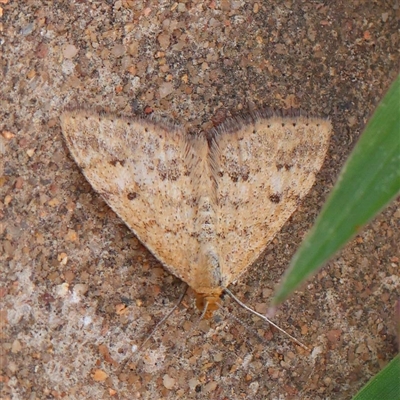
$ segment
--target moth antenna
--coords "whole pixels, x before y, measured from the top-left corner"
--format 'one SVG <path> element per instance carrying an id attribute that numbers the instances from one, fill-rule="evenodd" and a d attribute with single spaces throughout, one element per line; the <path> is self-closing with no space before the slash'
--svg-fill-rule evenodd
<path id="1" fill-rule="evenodd" d="M 144 347 L 147 342 L 153 337 L 155 333 L 159 328 L 173 313 L 180 305 L 182 303 L 184 296 L 185 296 L 188 289 L 188 285 L 186 283 L 185 286 L 184 290 L 179 298 L 177 303 L 174 306 L 155 326 L 151 332 L 140 346 L 136 352 L 140 352 Z"/>
<path id="2" fill-rule="evenodd" d="M 205 314 L 206 314 L 209 303 L 207 300 L 204 305 L 203 311 L 202 312 L 200 316 L 196 321 L 193 326 L 186 335 L 186 336 L 185 340 L 189 339 L 188 338 L 198 326 L 200 322 L 204 319 Z"/>
<path id="3" fill-rule="evenodd" d="M 243 327 L 253 335 L 258 338 L 260 342 L 266 342 L 264 338 L 262 337 L 253 329 L 247 324 L 239 318 L 234 315 L 228 310 L 224 307 L 218 304 L 220 310 L 229 317 L 233 319 L 237 322 L 241 324 Z"/>
<path id="4" fill-rule="evenodd" d="M 310 349 L 298 340 L 283 329 L 281 328 L 265 316 L 257 312 L 246 305 L 237 298 L 229 289 L 225 288 L 224 287 L 224 292 L 225 292 L 235 301 L 242 307 L 248 311 L 262 319 L 270 324 L 290 338 L 293 341 L 299 345 L 303 348 L 308 351 L 312 351 Z"/>
<path id="5" fill-rule="evenodd" d="M 131 360 L 131 358 L 135 360 L 144 348 L 145 344 L 153 337 L 155 333 L 159 328 L 172 314 L 179 306 L 182 302 L 184 297 L 185 296 L 188 289 L 188 285 L 186 283 L 185 286 L 184 290 L 179 298 L 177 303 L 174 306 L 156 325 L 151 332 L 146 338 L 143 342 L 134 353 L 133 357 L 130 357 L 124 361 L 122 363 L 119 368 L 119 371 L 122 371 L 125 367 Z"/>

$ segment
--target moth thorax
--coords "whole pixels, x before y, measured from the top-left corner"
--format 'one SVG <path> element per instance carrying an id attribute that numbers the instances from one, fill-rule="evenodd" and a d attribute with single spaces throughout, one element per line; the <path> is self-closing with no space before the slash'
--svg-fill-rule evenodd
<path id="1" fill-rule="evenodd" d="M 220 296 L 222 291 L 217 291 L 214 293 L 196 293 L 196 307 L 203 313 L 206 306 L 207 308 L 204 314 L 204 318 L 207 319 L 211 318 L 211 317 L 215 310 L 217 310 L 221 301 Z"/>
<path id="2" fill-rule="evenodd" d="M 214 205 L 210 196 L 201 196 L 199 200 L 198 206 L 197 225 L 199 232 L 198 238 L 200 243 L 206 243 L 215 240 L 215 230 L 216 216 L 214 208 Z"/>

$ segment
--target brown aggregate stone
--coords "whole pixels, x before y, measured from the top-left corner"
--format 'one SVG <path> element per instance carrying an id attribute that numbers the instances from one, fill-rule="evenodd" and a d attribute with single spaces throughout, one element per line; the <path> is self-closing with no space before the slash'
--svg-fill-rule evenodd
<path id="1" fill-rule="evenodd" d="M 314 189 L 254 267 L 231 288 L 249 306 L 263 308 L 300 241 L 313 222 L 340 169 L 371 114 L 399 70 L 397 19 L 400 13 L 393 2 L 338 1 L 325 4 L 308 1 L 265 2 L 241 1 L 142 2 L 123 0 L 112 2 L 61 1 L 50 4 L 36 0 L 17 2 L 0 0 L 2 17 L 0 23 L 0 79 L 0 255 L 1 397 L 6 398 L 74 398 L 257 399 L 273 398 L 296 399 L 351 398 L 363 384 L 396 354 L 394 307 L 399 293 L 399 203 L 390 206 L 279 310 L 274 321 L 314 348 L 310 355 L 299 352 L 298 347 L 227 299 L 222 304 L 267 341 L 260 343 L 254 334 L 221 312 L 213 321 L 197 323 L 198 316 L 189 293 L 184 303 L 162 327 L 138 358 L 131 350 L 133 345 L 138 345 L 178 299 L 182 284 L 166 272 L 95 194 L 72 161 L 63 142 L 58 121 L 59 114 L 71 103 L 123 113 L 164 115 L 196 131 L 208 128 L 229 116 L 253 106 L 300 107 L 313 114 L 330 116 L 335 132 L 327 160 Z M 74 286 L 83 284 L 87 287 L 74 291 Z M 122 371 L 118 368 L 128 359 L 128 364 Z M 168 388 L 162 381 L 168 375 Z"/>

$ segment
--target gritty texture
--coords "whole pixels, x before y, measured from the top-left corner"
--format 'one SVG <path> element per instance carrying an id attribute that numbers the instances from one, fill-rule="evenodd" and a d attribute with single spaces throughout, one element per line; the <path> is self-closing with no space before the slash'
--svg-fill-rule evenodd
<path id="1" fill-rule="evenodd" d="M 214 302 L 228 285 L 253 264 L 309 191 L 325 157 L 331 132 L 330 121 L 313 118 L 299 117 L 263 116 L 261 111 L 254 115 L 227 121 L 208 133 L 191 137 L 178 127 L 150 121 L 94 113 L 90 111 L 73 111 L 64 113 L 61 118 L 61 126 L 71 153 L 84 174 L 93 187 L 164 266 L 196 291 Z"/>
<path id="2" fill-rule="evenodd" d="M 395 303 L 399 294 L 399 220 L 398 201 L 387 208 L 279 309 L 274 321 L 312 348 L 310 355 L 224 296 L 222 310 L 196 325 L 199 314 L 193 304 L 193 291 L 189 292 L 183 303 L 154 336 L 145 349 L 122 364 L 175 303 L 182 290 L 182 282 L 164 269 L 90 186 L 71 157 L 61 134 L 60 116 L 69 104 L 126 115 L 166 117 L 190 132 L 208 131 L 233 115 L 255 109 L 300 107 L 312 115 L 330 117 L 333 129 L 328 151 L 313 188 L 257 261 L 230 289 L 246 304 L 264 313 L 274 289 L 298 246 L 315 219 L 340 170 L 379 101 L 397 74 L 399 62 L 398 3 L 391 1 L 251 1 L 237 0 L 183 1 L 22 1 L 0 0 L 0 249 L 1 397 L 5 399 L 326 399 L 348 399 L 396 354 Z M 242 319 L 251 332 L 224 311 Z"/>

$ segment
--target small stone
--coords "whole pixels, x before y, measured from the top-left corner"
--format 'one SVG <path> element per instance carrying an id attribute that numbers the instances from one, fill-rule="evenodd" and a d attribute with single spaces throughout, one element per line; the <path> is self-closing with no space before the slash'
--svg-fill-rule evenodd
<path id="1" fill-rule="evenodd" d="M 226 12 L 230 11 L 231 7 L 230 1 L 228 0 L 221 0 L 221 10 L 225 12 Z"/>
<path id="2" fill-rule="evenodd" d="M 257 303 L 255 306 L 255 311 L 256 311 L 261 314 L 265 315 L 268 309 L 268 304 L 266 303 Z"/>
<path id="3" fill-rule="evenodd" d="M 99 369 L 98 369 L 96 370 L 95 370 L 92 376 L 95 381 L 98 382 L 104 381 L 108 376 L 105 372 Z"/>
<path id="4" fill-rule="evenodd" d="M 186 5 L 183 3 L 179 3 L 177 9 L 180 12 L 186 12 L 187 10 Z"/>
<path id="5" fill-rule="evenodd" d="M 35 149 L 28 149 L 26 152 L 26 154 L 29 156 L 27 157 L 32 157 L 34 155 L 35 151 Z"/>
<path id="6" fill-rule="evenodd" d="M 355 353 L 358 354 L 363 354 L 368 352 L 368 349 L 365 343 L 362 343 L 356 348 Z"/>
<path id="7" fill-rule="evenodd" d="M 157 38 L 157 39 L 159 43 L 161 48 L 164 50 L 168 48 L 170 44 L 170 38 L 169 34 L 162 32 Z"/>
<path id="8" fill-rule="evenodd" d="M 19 190 L 20 189 L 22 189 L 24 182 L 23 178 L 22 177 L 18 177 L 16 180 L 15 184 L 15 188 Z"/>
<path id="9" fill-rule="evenodd" d="M 11 352 L 13 353 L 17 353 L 21 351 L 22 347 L 22 346 L 19 340 L 17 338 L 13 343 L 11 348 Z"/>
<path id="10" fill-rule="evenodd" d="M 256 394 L 258 392 L 259 388 L 259 384 L 256 380 L 255 382 L 251 382 L 249 386 L 250 389 L 253 394 Z"/>
<path id="11" fill-rule="evenodd" d="M 159 90 L 159 95 L 160 99 L 166 97 L 173 92 L 174 89 L 173 86 L 172 82 L 165 82 L 161 84 Z"/>
<path id="12" fill-rule="evenodd" d="M 338 342 L 340 339 L 342 332 L 341 330 L 331 330 L 327 332 L 326 335 L 329 341 L 335 343 L 333 342 Z"/>
<path id="13" fill-rule="evenodd" d="M 215 391 L 215 390 L 217 387 L 217 382 L 213 381 L 212 381 L 208 383 L 207 383 L 204 388 L 205 393 L 209 393 Z"/>
<path id="14" fill-rule="evenodd" d="M 35 24 L 33 22 L 28 24 L 22 28 L 21 33 L 22 36 L 26 36 L 33 32 L 34 28 L 35 30 Z"/>
<path id="15" fill-rule="evenodd" d="M 71 44 L 67 44 L 63 49 L 63 54 L 66 59 L 70 59 L 76 56 L 79 50 L 73 45 Z"/>
<path id="16" fill-rule="evenodd" d="M 65 238 L 68 241 L 72 242 L 76 242 L 78 240 L 78 236 L 76 232 L 77 231 L 71 230 L 69 230 Z"/>
<path id="17" fill-rule="evenodd" d="M 275 50 L 277 54 L 282 55 L 283 55 L 287 54 L 287 50 L 285 45 L 280 43 L 279 43 L 275 46 Z"/>
<path id="18" fill-rule="evenodd" d="M 57 285 L 55 291 L 56 296 L 60 297 L 61 298 L 65 297 L 68 293 L 69 289 L 69 284 L 67 283 L 62 283 L 64 284 Z"/>
<path id="19" fill-rule="evenodd" d="M 325 377 L 323 380 L 324 384 L 327 386 L 328 386 L 332 383 L 332 379 L 329 377 Z"/>
<path id="20" fill-rule="evenodd" d="M 52 198 L 54 199 L 49 200 L 47 204 L 51 207 L 57 207 L 60 203 L 60 201 L 56 198 Z"/>
<path id="21" fill-rule="evenodd" d="M 188 385 L 191 390 L 195 390 L 196 388 L 200 383 L 200 381 L 196 378 L 191 378 L 188 383 Z"/>
<path id="22" fill-rule="evenodd" d="M 165 374 L 163 377 L 163 383 L 164 387 L 170 390 L 172 389 L 176 382 L 176 380 L 168 375 L 169 374 Z"/>
<path id="23" fill-rule="evenodd" d="M 75 277 L 75 274 L 71 271 L 69 270 L 64 273 L 64 275 L 65 281 L 69 283 L 73 281 Z M 67 257 L 64 257 L 63 260 L 67 259 Z M 66 263 L 64 264 L 63 262 L 63 265 L 66 265 Z"/>
<path id="24" fill-rule="evenodd" d="M 80 295 L 81 296 L 85 294 L 88 290 L 88 285 L 84 284 L 77 284 L 73 286 L 73 291 L 76 295 Z"/>
<path id="25" fill-rule="evenodd" d="M 121 303 L 115 306 L 115 311 L 117 315 L 122 315 L 126 313 L 127 311 L 127 306 L 125 304 Z"/>
<path id="26" fill-rule="evenodd" d="M 348 119 L 348 125 L 351 127 L 355 126 L 357 123 L 357 117 L 355 116 L 350 116 Z"/>
<path id="27" fill-rule="evenodd" d="M 15 362 L 11 361 L 9 363 L 8 361 L 7 369 L 11 371 L 13 373 L 14 373 L 18 370 L 18 366 Z"/>
<path id="28" fill-rule="evenodd" d="M 302 325 L 301 328 L 301 335 L 304 336 L 308 333 L 308 326 L 306 325 Z"/>
<path id="29" fill-rule="evenodd" d="M 131 352 L 134 353 L 138 350 L 139 347 L 135 344 L 131 346 Z"/>
<path id="30" fill-rule="evenodd" d="M 62 265 L 66 265 L 68 261 L 68 257 L 66 253 L 62 252 L 64 253 L 60 253 L 57 257 L 57 259 Z M 67 280 L 68 282 L 68 279 Z"/>
<path id="31" fill-rule="evenodd" d="M 15 134 L 11 133 L 13 132 L 8 131 L 4 130 L 6 131 L 2 131 L 2 135 L 5 139 L 9 140 L 13 138 L 14 136 L 15 138 Z"/>
<path id="32" fill-rule="evenodd" d="M 28 77 L 26 78 L 30 80 L 35 77 L 36 73 L 37 72 L 33 69 L 29 71 L 26 76 Z"/>
<path id="33" fill-rule="evenodd" d="M 47 56 L 49 51 L 48 46 L 46 43 L 39 43 L 36 49 L 36 51 L 35 53 L 37 57 L 42 59 L 46 57 Z"/>
<path id="34" fill-rule="evenodd" d="M 265 287 L 262 291 L 262 297 L 265 298 L 270 298 L 272 294 L 272 289 L 266 288 Z"/>
<path id="35" fill-rule="evenodd" d="M 124 55 L 126 51 L 126 49 L 124 45 L 122 44 L 116 44 L 111 51 L 114 57 L 120 57 Z"/>

